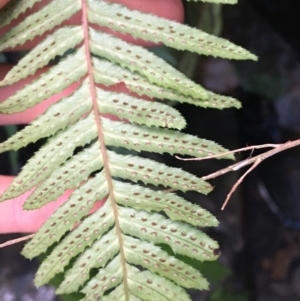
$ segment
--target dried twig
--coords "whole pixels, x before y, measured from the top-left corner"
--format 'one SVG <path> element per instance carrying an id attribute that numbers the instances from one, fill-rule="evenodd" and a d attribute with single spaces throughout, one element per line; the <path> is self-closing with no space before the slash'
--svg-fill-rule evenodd
<path id="1" fill-rule="evenodd" d="M 291 141 L 287 142 L 283 144 L 278 144 L 278 147 L 266 152 L 251 158 L 246 159 L 240 162 L 236 163 L 218 171 L 206 176 L 202 177 L 203 180 L 206 180 L 215 178 L 232 171 L 236 171 L 246 166 L 254 163 L 258 159 L 262 161 L 274 155 L 283 151 L 297 146 L 300 145 L 300 138 L 299 140 Z"/>
<path id="2" fill-rule="evenodd" d="M 0 244 L 0 248 L 3 248 L 11 245 L 16 244 L 23 241 L 31 239 L 34 235 L 35 234 L 33 234 L 19 238 L 7 241 L 6 243 Z"/>
<path id="3" fill-rule="evenodd" d="M 221 210 L 224 210 L 230 199 L 232 195 L 236 190 L 238 187 L 249 173 L 255 169 L 261 162 L 258 158 L 257 162 L 256 160 L 253 165 L 242 175 L 234 185 L 228 194 L 226 199 L 223 204 L 221 208 Z"/>
<path id="4" fill-rule="evenodd" d="M 261 162 L 270 157 L 276 154 L 286 150 L 300 145 L 300 138 L 299 140 L 291 141 L 281 144 L 268 144 L 252 146 L 246 147 L 217 155 L 209 156 L 204 158 L 180 159 L 183 160 L 201 160 L 215 158 L 234 153 L 241 151 L 251 150 L 272 147 L 273 149 L 251 158 L 246 159 L 242 161 L 231 165 L 225 168 L 213 173 L 206 176 L 202 177 L 203 180 L 213 179 L 232 171 L 236 171 L 248 165 L 252 165 L 238 180 L 232 188 L 229 193 L 222 207 L 223 211 L 232 195 L 248 174 L 256 168 Z"/>

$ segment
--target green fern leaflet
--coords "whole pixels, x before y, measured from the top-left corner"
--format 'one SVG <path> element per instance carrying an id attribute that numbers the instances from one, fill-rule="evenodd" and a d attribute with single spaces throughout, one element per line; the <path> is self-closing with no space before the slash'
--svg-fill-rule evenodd
<path id="1" fill-rule="evenodd" d="M 24 206 L 27 210 L 37 209 L 55 200 L 68 189 L 73 189 L 72 195 L 45 223 L 23 250 L 23 255 L 32 258 L 46 252 L 48 248 L 56 244 L 51 253 L 42 263 L 36 275 L 35 283 L 38 287 L 49 282 L 57 273 L 65 272 L 64 280 L 56 291 L 60 294 L 80 291 L 86 295 L 83 300 L 128 301 L 186 301 L 191 300 L 184 288 L 207 289 L 209 284 L 197 270 L 161 249 L 160 244 L 167 244 L 177 254 L 181 254 L 200 261 L 217 259 L 220 252 L 218 244 L 198 228 L 218 226 L 216 218 L 207 211 L 166 190 L 160 186 L 184 192 L 191 190 L 206 194 L 212 190 L 211 185 L 191 174 L 136 155 L 140 151 L 187 155 L 200 157 L 225 152 L 224 148 L 213 142 L 181 133 L 187 122 L 177 110 L 165 104 L 106 90 L 102 86 L 111 86 L 121 82 L 125 83 L 128 89 L 138 95 L 189 103 L 197 106 L 217 108 L 241 107 L 237 100 L 209 92 L 142 47 L 132 45 L 106 33 L 96 30 L 94 25 L 99 25 L 149 41 L 158 42 L 177 49 L 193 51 L 201 55 L 210 55 L 233 59 L 257 59 L 253 54 L 223 39 L 209 35 L 199 30 L 154 16 L 131 10 L 121 5 L 100 0 L 53 0 L 37 12 L 32 14 L 0 38 L 0 51 L 20 45 L 51 30 L 47 37 L 17 64 L 7 75 L 0 86 L 10 85 L 33 74 L 40 68 L 45 66 L 55 57 L 73 49 L 48 71 L 0 104 L 0 113 L 7 114 L 21 112 L 62 91 L 75 82 L 80 82 L 80 87 L 71 95 L 56 103 L 24 129 L 0 144 L 0 152 L 19 149 L 42 138 L 49 137 L 48 142 L 30 159 L 10 186 L 1 197 L 1 201 L 8 200 L 36 187 Z M 0 14 L 0 27 L 8 24 L 40 0 L 13 0 Z M 82 14 L 82 24 L 77 26 L 58 26 L 78 12 Z M 116 146 L 137 151 L 130 155 L 121 154 Z M 235 4 L 235 0 L 206 0 L 213 3 Z M 104 203 L 91 215 L 91 209 L 99 202 Z M 105 114 L 115 115 L 119 121 L 107 119 Z M 91 270 L 98 272 L 90 278 Z"/>

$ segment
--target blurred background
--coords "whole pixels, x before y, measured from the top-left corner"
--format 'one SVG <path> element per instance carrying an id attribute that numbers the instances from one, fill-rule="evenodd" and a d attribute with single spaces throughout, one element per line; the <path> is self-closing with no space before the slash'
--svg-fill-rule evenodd
<path id="1" fill-rule="evenodd" d="M 209 90 L 238 98 L 242 102 L 243 108 L 239 110 L 232 109 L 221 111 L 203 109 L 181 104 L 176 106 L 186 118 L 188 125 L 185 131 L 217 142 L 230 149 L 234 149 L 248 145 L 270 143 L 280 143 L 300 138 L 300 40 L 299 21 L 297 5 L 300 0 L 239 0 L 239 5 L 227 6 L 186 2 L 186 23 L 213 34 L 221 36 L 251 51 L 259 56 L 259 62 L 238 62 L 202 57 L 189 53 L 180 53 L 164 47 L 154 48 L 152 50 Z M 229 174 L 211 181 L 215 188 L 214 192 L 206 197 L 191 192 L 186 195 L 191 202 L 197 203 L 214 213 L 220 221 L 220 227 L 209 231 L 210 235 L 219 241 L 223 253 L 218 262 L 203 264 L 196 262 L 189 262 L 199 268 L 211 283 L 210 292 L 189 291 L 194 301 L 300 301 L 300 148 L 295 148 L 267 160 L 246 178 L 244 182 L 232 197 L 225 211 L 221 211 L 221 206 L 233 184 L 237 181 L 243 170 Z M 0 250 L 0 301 L 69 301 L 73 298 L 55 297 L 53 286 L 45 286 L 36 291 L 32 282 L 38 263 L 38 259 L 31 262 L 19 255 L 23 245 L 18 244 Z M 170 156 L 156 156 L 158 160 L 164 161 L 174 166 L 180 166 L 200 177 L 227 166 L 230 162 L 213 160 L 202 162 L 185 162 L 179 161 Z M 25 148 L 18 152 L 0 155 L 0 174 L 16 174 L 29 157 L 34 153 L 43 142 Z M 0 53 L 0 62 L 16 63 L 23 53 Z M 0 142 L 4 140 L 22 127 L 21 126 L 0 127 Z M 17 235 L 0 235 L 0 243 L 21 236 Z M 250 153 L 238 154 L 239 159 L 246 158 Z"/>

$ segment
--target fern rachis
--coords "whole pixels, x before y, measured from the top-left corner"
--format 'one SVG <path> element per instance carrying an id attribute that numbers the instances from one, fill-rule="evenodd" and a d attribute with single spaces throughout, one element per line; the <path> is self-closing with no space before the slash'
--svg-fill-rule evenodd
<path id="1" fill-rule="evenodd" d="M 50 137 L 48 141 L 27 163 L 19 175 L 1 197 L 2 201 L 15 197 L 36 186 L 35 190 L 24 205 L 27 210 L 36 209 L 54 200 L 70 188 L 76 188 L 68 201 L 55 212 L 24 248 L 23 254 L 30 259 L 44 252 L 54 243 L 59 242 L 48 257 L 44 260 L 36 276 L 35 282 L 38 286 L 46 283 L 59 272 L 65 272 L 65 278 L 58 289 L 58 293 L 69 293 L 80 289 L 86 296 L 83 300 L 162 300 L 191 300 L 183 288 L 207 289 L 208 284 L 201 274 L 190 266 L 164 251 L 157 245 L 168 244 L 176 254 L 185 255 L 198 260 L 215 260 L 219 254 L 219 245 L 196 227 L 217 226 L 216 218 L 203 209 L 170 192 L 153 190 L 153 185 L 184 191 L 192 190 L 207 194 L 212 188 L 210 184 L 188 173 L 133 154 L 125 155 L 110 146 L 117 146 L 137 151 L 203 156 L 220 153 L 225 150 L 215 143 L 179 132 L 185 125 L 185 120 L 177 110 L 158 102 L 150 103 L 142 99 L 100 89 L 98 84 L 109 86 L 123 81 L 128 89 L 140 95 L 166 98 L 205 107 L 225 108 L 240 105 L 236 100 L 209 92 L 185 77 L 173 68 L 143 48 L 135 46 L 92 28 L 91 23 L 103 26 L 150 41 L 159 42 L 178 49 L 236 59 L 255 59 L 254 55 L 224 40 L 178 23 L 127 9 L 121 5 L 100 0 L 52 0 L 48 5 L 30 16 L 0 38 L 0 50 L 19 45 L 54 28 L 80 11 L 82 16 L 82 25 L 59 27 L 26 56 L 8 74 L 0 84 L 4 86 L 28 77 L 55 57 L 76 46 L 76 50 L 64 58 L 34 82 L 28 85 L 0 104 L 0 113 L 10 114 L 24 111 L 67 87 L 77 81 L 82 80 L 80 87 L 72 94 L 51 107 L 22 131 L 0 144 L 0 151 L 16 150 L 44 137 Z M 14 0 L 8 8 L 0 13 L 0 27 L 8 23 L 39 0 Z M 102 207 L 92 214 L 88 214 L 93 205 L 101 199 L 106 199 Z M 107 112 L 127 121 L 113 121 L 103 117 Z M 89 280 L 89 271 L 97 268 L 98 274 Z M 71 259 L 76 258 L 70 269 L 65 270 Z M 228 0 L 209 2 L 234 3 Z M 73 152 L 79 147 L 83 147 L 77 154 Z"/>

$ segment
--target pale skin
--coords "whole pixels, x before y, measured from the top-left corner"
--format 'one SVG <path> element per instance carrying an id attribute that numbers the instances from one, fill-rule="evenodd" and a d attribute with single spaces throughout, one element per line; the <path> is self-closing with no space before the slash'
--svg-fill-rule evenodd
<path id="1" fill-rule="evenodd" d="M 20 197 L 0 203 L 0 233 L 32 233 L 37 231 L 44 222 L 55 210 L 55 209 L 67 199 L 71 192 L 66 193 L 56 201 L 49 204 L 41 209 L 32 211 L 24 211 L 21 207 L 30 193 L 29 191 Z M 141 0 L 109 0 L 112 2 L 123 4 L 133 9 L 155 14 L 162 17 L 182 22 L 183 18 L 183 8 L 181 0 L 153 0 L 149 1 Z M 27 124 L 47 109 L 49 105 L 57 101 L 63 97 L 71 93 L 79 84 L 74 84 L 58 95 L 52 97 L 41 104 L 25 112 L 7 116 L 0 114 L 0 125 L 17 124 Z M 32 77 L 10 86 L 0 88 L 0 102 L 2 101 L 21 87 L 46 70 L 46 68 L 40 70 Z M 0 175 L 0 196 L 14 178 L 9 176 Z M 34 39 L 33 41 L 17 48 L 16 50 L 30 49 L 40 41 L 40 39 Z M 0 65 L 0 78 L 1 80 L 12 66 L 7 65 Z M 70 19 L 66 24 L 80 24 L 80 14 Z M 145 42 L 133 40 L 131 37 L 124 35 L 118 35 L 130 42 L 134 42 L 145 46 Z M 31 12 L 48 3 L 51 0 L 44 0 L 33 7 Z M 16 23 L 23 18 L 18 18 L 13 24 L 7 27 L 0 29 L 0 36 Z M 113 91 L 125 91 L 126 87 L 123 84 L 113 87 Z M 4 7 L 10 0 L 0 0 L 0 8 Z"/>

